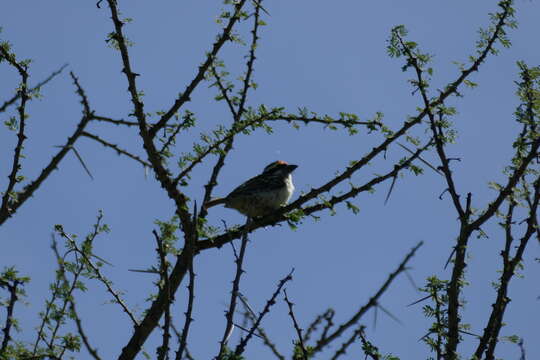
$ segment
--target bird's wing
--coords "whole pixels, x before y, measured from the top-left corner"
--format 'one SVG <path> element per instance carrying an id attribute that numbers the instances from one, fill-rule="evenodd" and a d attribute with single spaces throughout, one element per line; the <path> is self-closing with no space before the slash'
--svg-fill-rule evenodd
<path id="1" fill-rule="evenodd" d="M 261 191 L 261 189 L 270 190 L 278 189 L 284 185 L 284 181 L 281 177 L 275 176 L 269 176 L 266 174 L 261 174 L 248 180 L 233 190 L 227 197 L 248 196 Z"/>

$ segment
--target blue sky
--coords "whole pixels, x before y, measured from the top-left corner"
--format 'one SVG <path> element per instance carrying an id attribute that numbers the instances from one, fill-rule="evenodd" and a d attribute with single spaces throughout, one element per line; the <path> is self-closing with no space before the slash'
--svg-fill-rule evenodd
<path id="1" fill-rule="evenodd" d="M 421 103 L 418 94 L 413 95 L 400 61 L 386 56 L 386 41 L 393 26 L 404 23 L 410 31 L 410 38 L 434 56 L 434 89 L 455 78 L 458 71 L 451 61 L 465 61 L 473 51 L 479 27 L 488 25 L 488 12 L 496 12 L 496 1 L 430 1 L 326 2 L 278 0 L 263 4 L 272 16 L 265 15 L 254 75 L 259 87 L 249 99 L 249 105 L 283 106 L 292 113 L 301 106 L 322 114 L 337 115 L 340 111 L 356 113 L 363 121 L 382 111 L 388 125 L 396 129 Z M 295 267 L 294 281 L 287 285 L 289 296 L 294 300 L 299 321 L 304 327 L 318 314 L 333 306 L 337 321 L 343 321 L 368 300 L 409 249 L 422 239 L 425 243 L 412 262 L 410 273 L 420 286 L 428 275 L 451 276 L 442 268 L 457 235 L 458 223 L 449 198 L 437 199 L 445 187 L 443 179 L 430 170 L 419 178 L 408 174 L 398 181 L 388 205 L 383 205 L 388 182 L 353 201 L 361 210 L 356 216 L 339 206 L 335 217 L 326 212 L 318 223 L 308 219 L 297 232 L 285 226 L 259 230 L 251 236 L 241 288 L 256 309 L 261 309 L 278 281 Z M 83 235 L 89 231 L 100 208 L 113 232 L 98 239 L 95 251 L 115 265 L 104 270 L 139 315 L 149 305 L 144 300 L 153 287 L 153 277 L 127 271 L 154 264 L 153 221 L 171 218 L 174 206 L 151 175 L 146 176 L 141 166 L 83 138 L 76 145 L 96 179 L 90 180 L 72 153 L 15 216 L 0 228 L 0 265 L 14 265 L 33 280 L 27 288 L 30 304 L 16 308 L 25 330 L 19 337 L 30 342 L 55 266 L 49 240 L 54 224 L 62 224 L 68 232 Z M 97 114 L 124 119 L 132 111 L 118 53 L 104 42 L 112 27 L 105 1 L 98 10 L 93 2 L 51 2 L 5 1 L 0 12 L 1 39 L 10 41 L 19 58 L 33 58 L 30 82 L 34 84 L 67 62 L 67 70 L 43 89 L 44 98 L 29 104 L 28 136 L 22 173 L 34 178 L 79 121 L 82 111 L 67 71 L 77 74 Z M 516 4 L 519 27 L 509 33 L 513 46 L 490 58 L 473 78 L 479 88 L 462 90 L 465 97 L 449 101 L 459 109 L 454 120 L 460 136 L 448 152 L 462 160 L 453 164 L 460 193 L 472 192 L 475 207 L 482 208 L 496 195 L 486 183 L 503 179 L 501 172 L 511 156 L 511 147 L 517 128 L 513 120 L 518 59 L 533 66 L 540 64 L 537 36 L 540 31 L 538 2 L 518 0 Z M 148 112 L 167 109 L 193 76 L 219 29 L 214 20 L 222 7 L 221 2 L 175 1 L 149 2 L 119 1 L 123 16 L 135 19 L 125 30 L 134 45 L 129 49 Z M 260 132 L 237 139 L 215 192 L 223 195 L 246 179 L 260 172 L 268 162 L 280 159 L 299 165 L 294 177 L 298 194 L 324 182 L 351 160 L 358 159 L 380 141 L 380 136 L 327 131 L 316 125 L 298 131 L 285 124 L 276 124 L 273 136 Z M 199 360 L 215 356 L 225 323 L 223 315 L 234 273 L 233 257 L 230 247 L 205 252 L 196 259 L 197 285 L 195 320 L 190 337 L 191 351 Z M 380 312 L 373 328 L 373 313 L 364 319 L 369 337 L 381 350 L 408 359 L 427 358 L 428 348 L 417 340 L 426 334 L 430 322 L 423 317 L 420 306 L 405 306 L 421 297 L 403 275 L 382 298 L 381 304 L 401 320 L 402 326 Z M 497 277 L 502 237 L 493 223 L 485 229 L 491 237 L 472 241 L 467 275 L 471 284 L 463 293 L 468 302 L 463 316 L 477 333 L 482 331 L 495 294 L 490 285 Z M 503 335 L 522 335 L 530 359 L 540 358 L 539 334 L 539 308 L 538 264 L 532 260 L 540 256 L 538 242 L 533 241 L 528 250 L 523 279 L 514 279 Z M 116 357 L 130 335 L 131 327 L 126 316 L 110 300 L 100 284 L 94 284 L 77 299 L 89 333 L 104 359 Z M 215 90 L 202 83 L 186 108 L 196 113 L 199 127 L 179 137 L 177 153 L 188 151 L 200 132 L 231 121 L 224 103 L 214 103 Z M 262 324 L 284 354 L 289 354 L 295 335 L 282 300 Z M 137 131 L 93 123 L 89 130 L 142 156 L 143 152 Z M 246 49 L 229 43 L 222 54 L 234 79 L 241 74 Z M 397 147 L 353 178 L 359 184 L 405 154 Z M 194 170 L 188 196 L 200 202 L 211 169 L 207 164 Z M 4 189 L 15 135 L 2 129 L 0 137 L 4 165 L 0 169 L 0 187 Z M 10 96 L 18 81 L 15 72 L 0 66 L 0 103 Z M 215 207 L 208 219 L 217 226 L 243 222 L 239 213 Z M 272 359 L 255 338 L 247 350 L 248 359 Z M 501 343 L 499 356 L 505 359 L 519 358 L 518 346 Z M 183 323 L 184 288 L 178 294 L 177 322 Z M 153 355 L 160 336 L 152 336 L 144 349 Z M 467 338 L 462 348 L 465 355 L 474 347 L 475 341 Z M 347 358 L 361 353 L 358 344 Z"/>

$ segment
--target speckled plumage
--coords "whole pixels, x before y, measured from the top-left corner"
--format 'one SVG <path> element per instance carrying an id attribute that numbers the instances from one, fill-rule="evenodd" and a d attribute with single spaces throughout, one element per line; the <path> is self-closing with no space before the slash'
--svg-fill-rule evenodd
<path id="1" fill-rule="evenodd" d="M 292 195 L 294 190 L 291 173 L 296 169 L 297 165 L 290 165 L 283 161 L 276 161 L 265 167 L 263 173 L 248 180 L 236 188 L 225 197 L 211 200 L 204 206 L 208 208 L 216 205 L 223 204 L 228 208 L 232 208 L 249 217 L 256 217 L 263 216 L 273 211 L 286 204 Z"/>

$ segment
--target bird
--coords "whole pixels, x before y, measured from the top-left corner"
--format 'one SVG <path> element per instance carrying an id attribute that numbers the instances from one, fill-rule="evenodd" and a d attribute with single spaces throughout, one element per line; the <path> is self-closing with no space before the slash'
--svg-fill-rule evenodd
<path id="1" fill-rule="evenodd" d="M 226 207 L 234 209 L 249 218 L 261 217 L 270 213 L 278 209 L 289 201 L 294 191 L 294 187 L 291 174 L 298 166 L 279 160 L 271 163 L 266 166 L 261 174 L 254 177 L 246 181 L 237 187 L 225 197 L 212 199 L 205 204 L 205 209 L 222 204 Z"/>

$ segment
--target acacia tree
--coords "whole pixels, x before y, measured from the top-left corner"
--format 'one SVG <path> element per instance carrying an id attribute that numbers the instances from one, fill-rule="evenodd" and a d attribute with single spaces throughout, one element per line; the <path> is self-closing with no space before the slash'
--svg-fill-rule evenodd
<path id="1" fill-rule="evenodd" d="M 11 44 L 5 40 L 0 47 L 1 63 L 19 73 L 20 81 L 13 96 L 0 106 L 0 112 L 7 114 L 6 127 L 17 135 L 15 147 L 6 160 L 11 163 L 2 195 L 0 226 L 16 215 L 20 207 L 39 191 L 54 169 L 62 169 L 63 158 L 72 151 L 88 169 L 74 146 L 82 138 L 89 139 L 144 166 L 156 179 L 176 211 L 171 221 L 157 221 L 158 229 L 148 231 L 156 245 L 156 263 L 146 271 L 159 277 L 149 306 L 140 316 L 135 313 L 117 288 L 105 275 L 107 261 L 93 251 L 94 240 L 109 230 L 100 213 L 90 233 L 81 240 L 64 224 L 54 225 L 53 252 L 59 264 L 50 293 L 31 302 L 46 300 L 34 343 L 19 341 L 14 331 L 18 326 L 15 315 L 30 279 L 11 267 L 2 272 L 0 283 L 6 297 L 2 303 L 5 311 L 0 357 L 8 359 L 61 359 L 83 351 L 95 359 L 100 359 L 98 343 L 84 329 L 84 314 L 77 311 L 77 298 L 86 296 L 86 282 L 97 281 L 103 285 L 117 306 L 131 320 L 128 342 L 118 345 L 119 359 L 135 359 L 151 334 L 160 333 L 161 343 L 150 357 L 160 359 L 195 359 L 189 350 L 196 286 L 194 259 L 209 249 L 220 249 L 229 243 L 233 249 L 236 269 L 225 314 L 226 321 L 216 354 L 216 359 L 239 359 L 255 336 L 277 359 L 285 359 L 262 327 L 263 318 L 271 316 L 272 307 L 278 299 L 286 302 L 297 337 L 293 339 L 292 354 L 293 359 L 319 358 L 330 353 L 332 360 L 344 356 L 349 348 L 359 343 L 366 356 L 373 359 L 396 358 L 369 341 L 364 318 L 369 310 L 380 308 L 380 298 L 399 275 L 407 270 L 421 243 L 414 247 L 390 273 L 379 289 L 346 320 L 336 324 L 335 311 L 330 308 L 303 326 L 295 315 L 295 306 L 283 287 L 292 280 L 292 271 L 280 280 L 262 310 L 253 309 L 240 291 L 248 238 L 262 229 L 285 223 L 300 230 L 305 218 L 327 216 L 323 211 L 343 204 L 355 213 L 359 210 L 351 200 L 389 181 L 391 190 L 397 178 L 408 170 L 419 176 L 426 169 L 437 173 L 444 183 L 446 199 L 454 208 L 460 224 L 449 261 L 450 275 L 445 279 L 430 277 L 421 288 L 424 314 L 434 321 L 423 338 L 429 349 L 428 357 L 440 359 L 494 359 L 509 298 L 509 285 L 519 268 L 530 239 L 539 234 L 536 210 L 540 199 L 540 182 L 537 166 L 540 137 L 538 133 L 540 68 L 519 62 L 518 96 L 520 104 L 515 113 L 515 121 L 522 127 L 514 142 L 514 157 L 505 168 L 506 182 L 492 184 L 497 193 L 486 208 L 476 208 L 472 193 L 458 188 L 452 169 L 455 159 L 448 155 L 448 145 L 456 141 L 451 119 L 457 110 L 446 103 L 466 86 L 476 86 L 469 78 L 501 47 L 509 47 L 508 30 L 515 27 L 513 1 L 501 0 L 488 28 L 481 30 L 476 50 L 467 63 L 460 64 L 454 79 L 435 91 L 430 88 L 432 75 L 431 56 L 410 39 L 404 26 L 393 27 L 388 42 L 388 54 L 401 62 L 403 71 L 411 74 L 410 84 L 420 103 L 416 114 L 408 117 L 396 129 L 388 126 L 379 114 L 364 122 L 355 114 L 342 112 L 336 117 L 321 115 L 302 109 L 296 112 L 249 102 L 249 96 L 256 87 L 253 78 L 259 36 L 267 12 L 261 0 L 224 1 L 228 8 L 217 20 L 223 27 L 189 83 L 166 110 L 153 113 L 147 112 L 130 51 L 130 41 L 125 33 L 128 21 L 119 15 L 121 4 L 114 0 L 100 0 L 96 5 L 110 14 L 112 28 L 107 43 L 118 51 L 121 72 L 125 75 L 130 101 L 124 120 L 101 115 L 92 105 L 84 87 L 72 71 L 70 75 L 82 106 L 82 117 L 72 134 L 35 179 L 26 180 L 21 174 L 22 161 L 26 139 L 27 104 L 35 99 L 44 85 L 62 72 L 62 68 L 34 87 L 29 86 L 30 61 L 18 60 Z M 227 159 L 237 139 L 259 129 L 270 132 L 276 122 L 286 122 L 297 128 L 302 124 L 321 124 L 331 129 L 362 136 L 378 136 L 379 144 L 348 164 L 344 164 L 333 178 L 319 183 L 279 210 L 241 225 L 217 227 L 207 221 L 208 213 L 203 205 L 213 196 Z M 463 296 L 469 243 L 473 236 L 484 236 L 483 225 L 499 221 L 504 242 L 501 252 L 502 265 L 490 314 L 481 333 L 471 333 L 463 316 Z M 228 122 L 216 123 L 211 133 L 202 133 L 190 150 L 177 140 L 179 136 L 200 126 L 186 105 L 205 82 L 213 87 L 229 118 Z M 90 123 L 138 129 L 144 156 L 121 147 L 86 129 Z M 232 81 L 220 54 L 228 42 L 243 43 L 243 34 L 247 43 L 245 68 L 238 81 Z M 383 172 L 353 183 L 351 177 L 371 163 L 380 161 L 391 148 L 404 149 L 406 156 L 396 161 Z M 192 171 L 203 164 L 211 164 L 211 170 L 204 184 L 204 196 L 198 202 L 190 191 Z M 465 335 L 472 337 L 476 348 L 473 353 L 465 352 L 460 345 Z M 242 330 L 240 342 L 232 343 L 231 334 L 234 328 Z M 240 34 L 235 29 L 242 23 L 250 25 L 249 33 Z M 246 326 L 239 326 L 237 312 L 242 308 Z M 177 294 L 182 283 L 189 289 L 186 298 Z M 428 162 L 421 156 L 432 153 L 436 156 L 435 162 Z M 177 307 L 185 308 L 185 318 L 175 316 Z M 350 185 L 347 191 L 337 192 L 344 183 Z"/>

